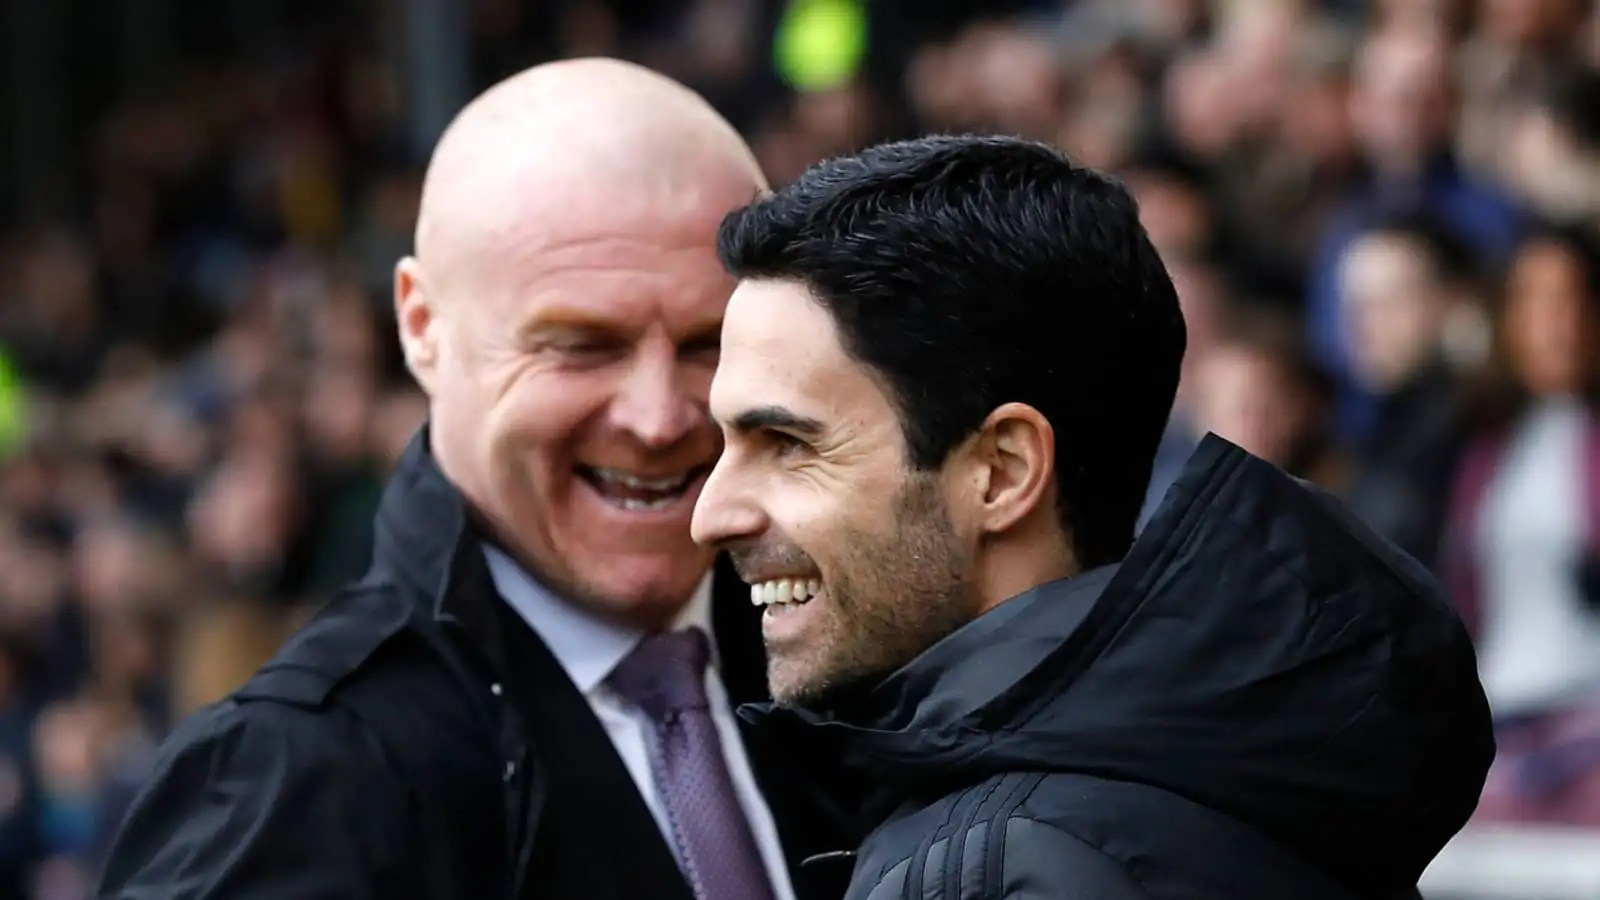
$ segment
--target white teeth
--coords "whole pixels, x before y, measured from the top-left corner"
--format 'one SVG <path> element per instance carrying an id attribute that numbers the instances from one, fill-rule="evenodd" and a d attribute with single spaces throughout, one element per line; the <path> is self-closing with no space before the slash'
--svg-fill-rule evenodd
<path id="1" fill-rule="evenodd" d="M 759 606 L 769 606 L 775 604 L 802 603 L 819 594 L 822 588 L 820 579 L 794 579 L 784 578 L 755 583 L 751 585 L 751 599 L 753 604 Z"/>
<path id="2" fill-rule="evenodd" d="M 666 508 L 677 501 L 678 496 L 671 496 L 651 501 L 629 498 L 606 498 L 608 502 L 630 511 L 653 511 Z"/>
<path id="3" fill-rule="evenodd" d="M 690 481 L 694 474 L 693 470 L 675 476 L 662 478 L 643 478 L 621 470 L 594 468 L 587 470 L 599 486 L 622 490 L 645 491 L 660 495 L 652 497 L 632 497 L 611 495 L 603 490 L 599 492 L 605 501 L 619 508 L 630 511 L 656 511 L 668 508 L 682 499 Z"/>
<path id="4" fill-rule="evenodd" d="M 659 491 L 665 492 L 678 490 L 685 486 L 692 472 L 685 472 L 675 476 L 660 478 L 643 478 L 620 470 L 595 468 L 591 472 L 601 481 L 632 489 Z"/>

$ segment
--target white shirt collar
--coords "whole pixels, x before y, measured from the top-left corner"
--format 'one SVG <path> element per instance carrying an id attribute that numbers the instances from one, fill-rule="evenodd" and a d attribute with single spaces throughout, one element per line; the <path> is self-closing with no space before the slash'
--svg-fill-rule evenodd
<path id="1" fill-rule="evenodd" d="M 579 690 L 586 695 L 599 688 L 612 671 L 633 649 L 644 636 L 641 632 L 601 618 L 555 595 L 501 550 L 485 543 L 484 551 L 492 579 L 498 593 L 534 630 L 546 644 Z M 673 623 L 674 631 L 697 626 L 714 638 L 711 626 L 711 576 L 709 572 L 699 585 L 689 603 Z M 713 666 L 717 658 L 713 649 Z"/>

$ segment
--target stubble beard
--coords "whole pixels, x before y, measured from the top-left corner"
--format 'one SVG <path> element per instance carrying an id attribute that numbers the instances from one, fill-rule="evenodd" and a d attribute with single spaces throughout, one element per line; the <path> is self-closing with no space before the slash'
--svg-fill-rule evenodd
<path id="1" fill-rule="evenodd" d="M 895 525 L 887 534 L 846 527 L 839 534 L 840 551 L 819 600 L 826 605 L 807 645 L 784 654 L 769 654 L 769 682 L 774 700 L 783 706 L 828 710 L 868 690 L 977 616 L 980 606 L 971 560 L 959 542 L 933 475 L 913 472 L 895 499 Z"/>

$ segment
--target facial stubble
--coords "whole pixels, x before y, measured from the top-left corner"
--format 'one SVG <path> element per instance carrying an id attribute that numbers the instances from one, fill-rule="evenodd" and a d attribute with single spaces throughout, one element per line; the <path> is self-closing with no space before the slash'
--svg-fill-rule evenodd
<path id="1" fill-rule="evenodd" d="M 769 655 L 769 682 L 774 699 L 782 705 L 822 709 L 835 705 L 841 698 L 871 687 L 977 616 L 980 605 L 972 574 L 972 562 L 958 540 L 934 474 L 912 473 L 895 498 L 893 524 L 883 532 L 847 525 L 839 530 L 836 557 L 826 577 L 820 618 L 803 646 Z"/>

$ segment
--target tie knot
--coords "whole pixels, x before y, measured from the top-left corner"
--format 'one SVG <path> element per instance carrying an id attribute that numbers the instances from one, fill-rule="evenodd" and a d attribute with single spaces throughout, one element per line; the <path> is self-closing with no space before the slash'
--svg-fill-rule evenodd
<path id="1" fill-rule="evenodd" d="M 709 708 L 704 679 L 710 656 L 709 642 L 704 632 L 696 627 L 679 632 L 648 636 L 622 661 L 607 679 L 608 685 L 622 697 L 637 705 L 653 718 L 659 718 L 669 713 Z"/>

